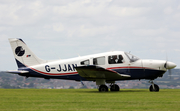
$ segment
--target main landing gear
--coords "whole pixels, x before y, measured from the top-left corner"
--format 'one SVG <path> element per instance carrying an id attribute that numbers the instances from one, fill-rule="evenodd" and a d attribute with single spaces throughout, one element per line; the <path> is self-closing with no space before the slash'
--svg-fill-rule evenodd
<path id="1" fill-rule="evenodd" d="M 119 91 L 120 88 L 119 87 L 117 84 L 114 84 L 110 85 L 110 90 L 113 91 Z"/>
<path id="2" fill-rule="evenodd" d="M 149 87 L 149 91 L 152 92 L 159 92 L 159 86 L 155 84 L 154 83 L 151 79 L 149 82 L 150 84 L 151 82 L 151 86 Z"/>
<path id="3" fill-rule="evenodd" d="M 117 84 L 111 84 L 110 87 L 110 91 L 119 91 L 120 88 L 119 87 Z M 100 85 L 99 88 L 99 92 L 107 92 L 108 91 L 108 87 L 105 85 Z"/>
<path id="4" fill-rule="evenodd" d="M 108 87 L 105 85 L 100 85 L 99 88 L 99 92 L 107 92 L 108 91 Z"/>

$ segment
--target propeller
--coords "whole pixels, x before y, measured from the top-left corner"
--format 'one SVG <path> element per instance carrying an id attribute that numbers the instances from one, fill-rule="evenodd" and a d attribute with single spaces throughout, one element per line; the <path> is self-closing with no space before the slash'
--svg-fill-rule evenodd
<path id="1" fill-rule="evenodd" d="M 171 80 L 171 69 L 168 69 L 168 63 L 167 62 L 169 61 L 166 61 L 165 65 L 164 63 L 164 68 L 166 68 L 168 70 L 170 78 Z"/>
<path id="2" fill-rule="evenodd" d="M 171 77 L 171 69 L 172 69 L 176 67 L 176 64 L 172 62 L 166 61 L 164 65 L 164 69 L 165 68 L 169 71 L 170 79 Z"/>

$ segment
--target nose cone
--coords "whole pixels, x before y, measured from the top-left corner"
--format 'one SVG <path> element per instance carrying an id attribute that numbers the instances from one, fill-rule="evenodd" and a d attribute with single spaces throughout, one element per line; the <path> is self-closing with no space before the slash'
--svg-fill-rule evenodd
<path id="1" fill-rule="evenodd" d="M 174 64 L 176 63 L 170 62 L 168 60 L 166 68 L 168 69 L 172 69 L 176 67 L 178 65 Z"/>

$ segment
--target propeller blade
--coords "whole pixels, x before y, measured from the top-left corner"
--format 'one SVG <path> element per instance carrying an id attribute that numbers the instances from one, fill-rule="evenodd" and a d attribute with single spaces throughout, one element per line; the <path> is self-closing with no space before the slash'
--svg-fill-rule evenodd
<path id="1" fill-rule="evenodd" d="M 172 75 L 171 70 L 171 69 L 167 70 L 169 71 L 170 80 L 171 78 L 171 73 Z"/>
<path id="2" fill-rule="evenodd" d="M 171 70 L 172 69 L 176 67 L 176 64 L 172 62 L 168 62 L 168 57 L 166 53 L 166 61 L 164 65 L 164 69 L 165 68 L 168 70 L 170 78 L 171 80 L 171 73 L 172 75 Z"/>

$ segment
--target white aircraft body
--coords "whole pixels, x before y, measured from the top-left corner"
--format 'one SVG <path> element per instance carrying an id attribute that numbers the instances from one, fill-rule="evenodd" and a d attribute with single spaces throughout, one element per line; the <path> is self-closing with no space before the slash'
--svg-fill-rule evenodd
<path id="1" fill-rule="evenodd" d="M 154 84 L 153 80 L 159 77 L 162 77 L 165 72 L 169 69 L 172 69 L 176 67 L 176 64 L 168 61 L 162 60 L 149 60 L 141 59 L 129 53 L 122 51 L 115 51 L 85 56 L 68 59 L 53 61 L 48 61 L 40 59 L 30 50 L 22 39 L 11 38 L 13 39 L 9 39 L 18 68 L 18 70 L 8 71 L 7 72 L 15 74 L 19 74 L 20 76 L 31 77 L 39 77 L 47 79 L 62 79 L 80 81 L 94 81 L 99 87 L 100 92 L 104 91 L 108 91 L 108 88 L 106 84 L 110 84 L 110 91 L 119 91 L 119 86 L 114 81 L 127 80 L 138 80 L 143 79 L 150 80 L 151 85 L 149 89 L 151 91 L 159 91 L 158 85 Z"/>

